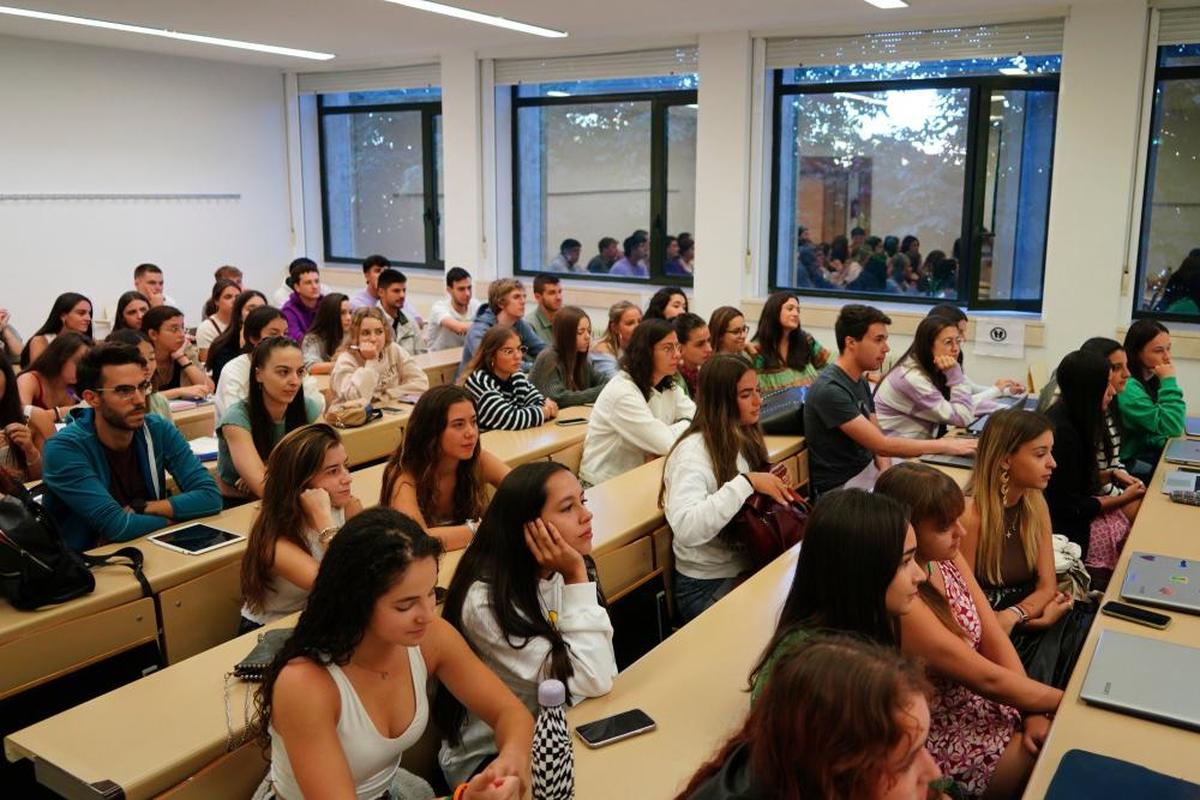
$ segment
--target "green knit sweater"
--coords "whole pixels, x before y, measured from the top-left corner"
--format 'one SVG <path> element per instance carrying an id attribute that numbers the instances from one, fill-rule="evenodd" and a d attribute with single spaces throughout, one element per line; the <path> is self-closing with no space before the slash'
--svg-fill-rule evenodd
<path id="1" fill-rule="evenodd" d="M 1126 461 L 1149 450 L 1161 450 L 1169 438 L 1183 435 L 1186 421 L 1186 408 L 1182 390 L 1174 376 L 1161 379 L 1156 402 L 1151 398 L 1142 382 L 1135 377 L 1131 377 L 1120 395 L 1118 404 L 1123 424 L 1120 454 L 1122 460 Z"/>

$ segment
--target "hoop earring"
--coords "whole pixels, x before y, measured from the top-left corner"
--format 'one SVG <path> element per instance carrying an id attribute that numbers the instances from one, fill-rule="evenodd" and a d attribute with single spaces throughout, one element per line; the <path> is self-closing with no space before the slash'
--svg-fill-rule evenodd
<path id="1" fill-rule="evenodd" d="M 1009 471 L 1006 469 L 1002 469 L 1000 477 L 1000 495 L 1003 507 L 1007 508 L 1007 501 L 1010 478 Z"/>

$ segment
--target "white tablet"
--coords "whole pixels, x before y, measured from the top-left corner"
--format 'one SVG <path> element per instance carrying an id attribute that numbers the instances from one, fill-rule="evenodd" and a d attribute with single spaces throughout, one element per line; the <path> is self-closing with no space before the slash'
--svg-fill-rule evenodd
<path id="1" fill-rule="evenodd" d="M 199 555 L 243 540 L 247 537 L 204 524 L 194 524 L 177 530 L 156 533 L 149 536 L 149 540 L 162 547 L 189 555 Z"/>

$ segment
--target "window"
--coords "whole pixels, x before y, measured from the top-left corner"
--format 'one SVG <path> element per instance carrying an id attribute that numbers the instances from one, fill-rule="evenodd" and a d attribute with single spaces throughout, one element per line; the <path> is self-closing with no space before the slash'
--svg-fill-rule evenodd
<path id="1" fill-rule="evenodd" d="M 978 309 L 1040 310 L 1041 304 L 1060 56 L 1051 54 L 826 64 L 773 70 L 772 195 L 769 286 L 820 296 L 867 296 L 875 299 L 928 304 L 948 299 Z M 889 39 L 884 55 L 893 59 L 909 43 Z M 879 42 L 857 43 L 865 55 L 878 54 Z M 814 45 L 801 44 L 794 53 L 814 54 Z M 773 57 L 768 43 L 768 66 L 786 56 Z"/>
<path id="2" fill-rule="evenodd" d="M 523 83 L 496 89 L 507 94 L 512 110 L 513 234 L 515 273 L 522 274 L 567 270 L 590 280 L 644 280 L 657 284 L 691 284 L 690 266 L 682 267 L 674 240 L 694 230 L 697 79 L 695 73 L 651 77 Z M 621 252 L 627 240 L 635 241 L 638 230 L 650 235 L 626 260 Z M 582 248 L 574 264 L 560 251 L 567 240 L 579 241 Z M 601 252 L 600 242 L 608 238 L 618 243 Z"/>
<path id="3" fill-rule="evenodd" d="M 442 269 L 443 238 L 441 221 L 443 207 L 440 90 L 435 88 L 329 93 L 317 95 L 326 262 L 359 262 L 375 252 L 387 256 L 394 264 L 411 267 Z"/>

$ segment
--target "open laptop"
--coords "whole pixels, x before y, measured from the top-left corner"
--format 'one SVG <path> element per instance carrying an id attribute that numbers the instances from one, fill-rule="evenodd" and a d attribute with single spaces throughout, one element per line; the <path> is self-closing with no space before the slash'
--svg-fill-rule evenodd
<path id="1" fill-rule="evenodd" d="M 1200 417 L 1187 417 L 1185 423 L 1185 429 L 1186 435 L 1193 437 L 1200 437 Z"/>
<path id="2" fill-rule="evenodd" d="M 1135 603 L 1166 608 L 1200 615 L 1200 560 L 1190 560 L 1166 555 L 1134 552 L 1131 556 L 1121 591 L 1121 598 Z"/>
<path id="3" fill-rule="evenodd" d="M 1200 730 L 1200 694 L 1195 688 L 1196 675 L 1200 674 L 1200 649 L 1106 629 L 1101 632 L 1079 696 L 1088 703 L 1123 713 L 1194 730 Z"/>
<path id="4" fill-rule="evenodd" d="M 1168 444 L 1164 453 L 1163 458 L 1166 462 L 1191 466 L 1200 466 L 1200 440 L 1178 439 L 1173 439 Z"/>
<path id="5" fill-rule="evenodd" d="M 920 456 L 919 460 L 923 462 L 938 465 L 967 469 L 969 470 L 974 468 L 974 460 L 973 456 L 967 456 L 944 454 L 927 454 Z"/>
<path id="6" fill-rule="evenodd" d="M 1175 491 L 1200 492 L 1200 471 L 1188 468 L 1179 468 L 1166 473 L 1162 486 L 1162 493 L 1168 495 Z"/>

